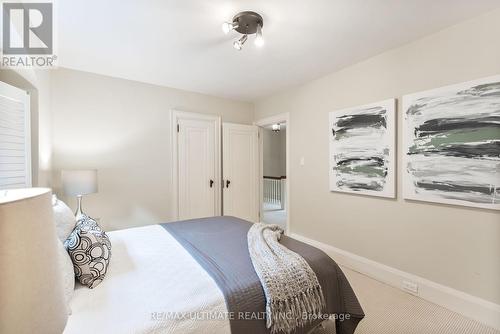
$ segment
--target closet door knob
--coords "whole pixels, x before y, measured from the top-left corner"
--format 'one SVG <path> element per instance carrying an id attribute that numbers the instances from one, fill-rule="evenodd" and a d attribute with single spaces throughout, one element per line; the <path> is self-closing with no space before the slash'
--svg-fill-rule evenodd
<path id="1" fill-rule="evenodd" d="M 209 184 L 210 188 L 214 187 L 213 186 L 214 182 L 211 178 Z"/>
<path id="2" fill-rule="evenodd" d="M 226 180 L 226 188 L 228 188 L 230 183 L 232 182 L 228 180 Z"/>

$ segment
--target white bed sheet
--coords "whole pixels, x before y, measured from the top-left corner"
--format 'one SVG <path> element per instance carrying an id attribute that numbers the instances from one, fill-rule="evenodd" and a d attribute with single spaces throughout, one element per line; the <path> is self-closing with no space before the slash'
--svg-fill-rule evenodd
<path id="1" fill-rule="evenodd" d="M 71 304 L 72 311 L 64 333 L 68 334 L 83 333 L 87 334 L 116 333 L 210 333 L 230 334 L 230 327 L 228 318 L 206 320 L 210 317 L 227 314 L 224 297 L 214 281 L 206 272 L 176 240 L 162 227 L 158 225 L 142 227 L 110 232 L 108 234 L 112 244 L 112 255 L 108 272 L 103 282 L 93 289 L 77 284 Z M 169 312 L 176 312 L 177 319 L 169 319 Z"/>

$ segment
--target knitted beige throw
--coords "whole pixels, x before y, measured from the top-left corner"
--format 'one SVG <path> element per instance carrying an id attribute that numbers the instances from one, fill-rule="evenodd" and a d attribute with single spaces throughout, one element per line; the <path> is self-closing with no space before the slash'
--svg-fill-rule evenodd
<path id="1" fill-rule="evenodd" d="M 247 236 L 249 251 L 253 265 L 262 285 L 266 299 L 266 324 L 273 334 L 280 332 L 291 333 L 294 329 L 305 326 L 313 316 L 319 314 L 325 305 L 322 289 L 314 272 L 302 257 L 279 243 L 283 231 L 279 226 L 259 223 L 255 223 L 250 229 Z"/>

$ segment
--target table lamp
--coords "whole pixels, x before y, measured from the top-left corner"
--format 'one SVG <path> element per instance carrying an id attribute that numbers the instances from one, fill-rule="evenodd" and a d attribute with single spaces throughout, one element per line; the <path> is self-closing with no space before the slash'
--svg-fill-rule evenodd
<path id="1" fill-rule="evenodd" d="M 40 188 L 0 190 L 0 333 L 62 333 L 66 324 L 68 313 L 64 293 L 62 273 L 58 263 L 58 259 L 56 227 L 54 223 L 50 189 Z"/>
<path id="2" fill-rule="evenodd" d="M 96 193 L 98 189 L 97 180 L 97 170 L 93 169 L 94 170 L 62 170 L 62 181 L 64 193 L 71 196 L 77 196 L 77 208 L 75 214 L 76 218 L 84 214 L 82 210 L 82 196 L 89 194 Z"/>

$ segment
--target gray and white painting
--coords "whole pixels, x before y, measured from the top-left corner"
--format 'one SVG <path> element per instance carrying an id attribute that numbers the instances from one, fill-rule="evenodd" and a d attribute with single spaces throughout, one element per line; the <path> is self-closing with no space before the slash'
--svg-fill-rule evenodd
<path id="1" fill-rule="evenodd" d="M 405 96 L 403 98 L 404 122 L 404 198 L 500 210 L 500 76 L 489 78 Z"/>
<path id="2" fill-rule="evenodd" d="M 395 158 L 395 99 L 390 99 L 378 103 L 336 111 L 330 113 L 330 191 L 336 191 L 395 198 L 395 178 L 394 174 Z"/>

